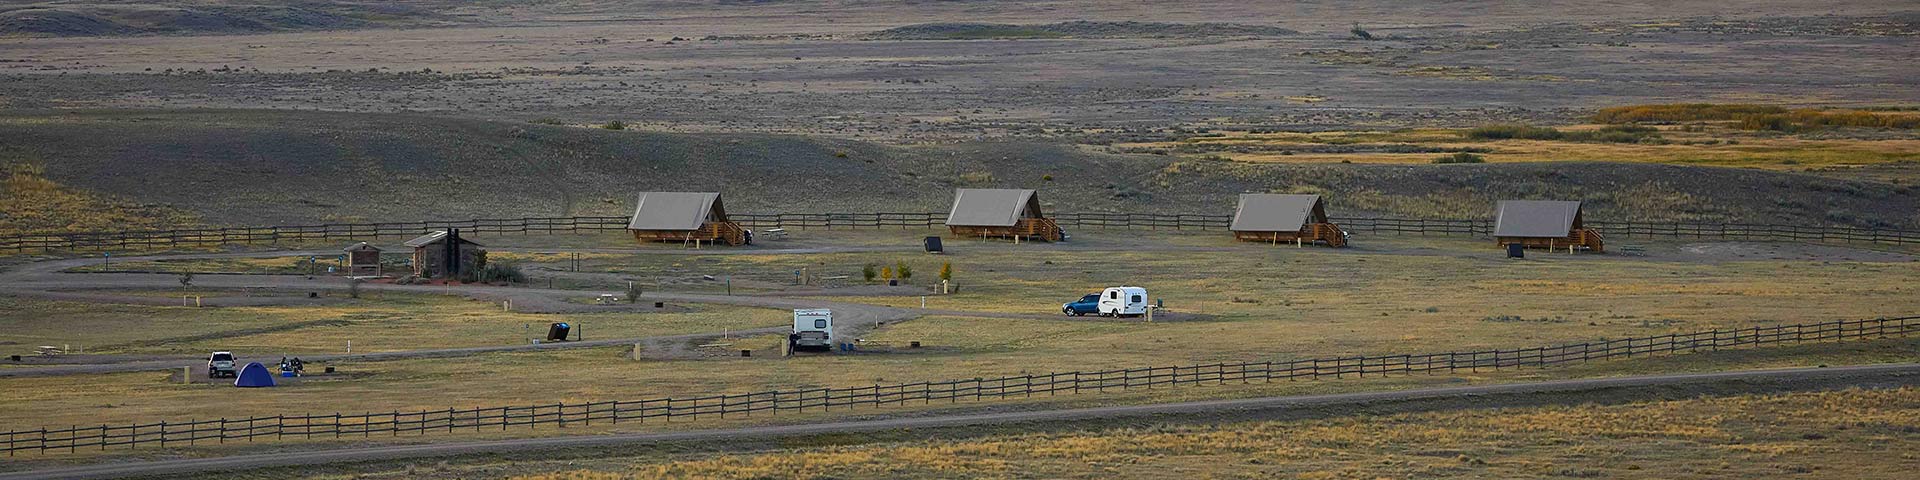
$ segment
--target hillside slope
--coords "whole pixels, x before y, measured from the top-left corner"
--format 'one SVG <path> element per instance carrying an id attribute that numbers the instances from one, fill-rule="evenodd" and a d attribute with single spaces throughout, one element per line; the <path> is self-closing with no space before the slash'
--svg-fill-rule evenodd
<path id="1" fill-rule="evenodd" d="M 902 147 L 852 141 L 776 135 L 669 134 L 406 115 L 309 112 L 196 110 L 47 112 L 0 114 L 0 163 L 38 164 L 53 182 L 134 201 L 179 207 L 221 224 L 278 224 L 329 221 L 442 219 L 628 213 L 634 192 L 653 190 L 716 190 L 725 192 L 730 209 L 739 212 L 944 211 L 956 186 L 1037 187 L 1054 210 L 1231 213 L 1237 193 L 1275 191 L 1325 193 L 1334 212 L 1485 218 L 1498 198 L 1586 199 L 1591 218 L 1799 223 L 1914 228 L 1920 192 L 1911 186 L 1752 170 L 1609 163 L 1442 165 L 1259 165 L 1212 161 L 1177 161 L 1163 156 L 1098 154 L 1063 145 L 1004 142 Z"/>

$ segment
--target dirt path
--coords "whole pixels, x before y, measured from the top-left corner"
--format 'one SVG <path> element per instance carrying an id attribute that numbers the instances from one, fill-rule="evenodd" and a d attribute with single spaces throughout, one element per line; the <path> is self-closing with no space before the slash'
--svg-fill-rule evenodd
<path id="1" fill-rule="evenodd" d="M 1710 389 L 1725 392 L 1782 391 L 1840 388 L 1849 386 L 1884 387 L 1920 384 L 1920 364 L 1875 365 L 1660 375 L 1406 390 L 1278 397 L 1071 409 L 965 414 L 674 432 L 656 432 L 387 446 L 103 464 L 0 474 L 0 480 L 54 480 L 176 475 L 199 478 L 208 473 L 304 465 L 333 464 L 546 449 L 606 447 L 641 444 L 650 445 L 736 440 L 761 441 L 774 438 L 912 429 L 945 429 L 1018 424 L 1030 425 L 1129 418 L 1168 422 L 1197 417 L 1204 421 L 1224 415 L 1243 418 L 1306 411 L 1336 411 L 1354 407 L 1440 410 L 1524 405 L 1588 403 L 1597 397 L 1630 400 L 1656 398 L 1682 390 Z"/>

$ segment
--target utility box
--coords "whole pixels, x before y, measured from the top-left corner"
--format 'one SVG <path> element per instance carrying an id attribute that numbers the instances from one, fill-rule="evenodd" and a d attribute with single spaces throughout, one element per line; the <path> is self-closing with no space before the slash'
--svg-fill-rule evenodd
<path id="1" fill-rule="evenodd" d="M 795 350 L 805 349 L 810 350 L 831 350 L 835 339 L 833 332 L 832 315 L 831 311 L 826 309 L 795 309 L 793 330 L 790 336 L 790 343 Z"/>

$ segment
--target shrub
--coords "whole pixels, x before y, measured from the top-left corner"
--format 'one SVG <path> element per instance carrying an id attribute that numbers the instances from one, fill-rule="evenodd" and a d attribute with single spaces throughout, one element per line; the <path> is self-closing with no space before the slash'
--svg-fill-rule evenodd
<path id="1" fill-rule="evenodd" d="M 878 271 L 875 265 L 871 264 L 863 265 L 862 275 L 865 280 L 870 283 L 876 279 L 878 275 Z"/>
<path id="2" fill-rule="evenodd" d="M 898 278 L 903 281 L 910 280 L 912 273 L 912 268 L 903 261 L 901 261 L 896 263 L 895 271 Z"/>
<path id="3" fill-rule="evenodd" d="M 1593 120 L 1599 123 L 1667 122 L 1713 120 L 1732 120 L 1748 115 L 1785 113 L 1786 109 L 1776 106 L 1745 104 L 1720 104 L 1695 103 L 1691 104 L 1661 104 L 1639 105 L 1603 108 L 1594 115 Z"/>
<path id="4" fill-rule="evenodd" d="M 1484 158 L 1476 154 L 1464 152 L 1460 152 L 1452 155 L 1444 156 L 1434 159 L 1431 163 L 1438 164 L 1452 164 L 1475 163 L 1485 163 Z"/>
<path id="5" fill-rule="evenodd" d="M 616 120 L 610 121 L 600 127 L 609 130 L 625 130 L 627 127 L 623 122 Z"/>
<path id="6" fill-rule="evenodd" d="M 518 265 L 506 263 L 490 263 L 478 269 L 475 280 L 482 283 L 487 283 L 503 281 L 510 283 L 524 283 L 527 279 Z"/>
<path id="7" fill-rule="evenodd" d="M 880 276 L 882 280 L 890 280 L 894 278 L 894 273 L 890 267 L 881 267 L 880 272 Z"/>
<path id="8" fill-rule="evenodd" d="M 942 281 L 951 281 L 952 277 L 952 268 L 950 262 L 944 262 L 938 276 Z"/>
<path id="9" fill-rule="evenodd" d="M 1465 138 L 1483 140 L 1521 139 L 1538 140 L 1557 140 L 1563 136 L 1562 132 L 1552 128 L 1521 125 L 1491 125 L 1474 128 L 1464 134 Z"/>
<path id="10" fill-rule="evenodd" d="M 627 300 L 629 304 L 637 303 L 637 299 L 642 295 L 643 291 L 641 285 L 636 282 L 629 281 L 627 291 Z"/>

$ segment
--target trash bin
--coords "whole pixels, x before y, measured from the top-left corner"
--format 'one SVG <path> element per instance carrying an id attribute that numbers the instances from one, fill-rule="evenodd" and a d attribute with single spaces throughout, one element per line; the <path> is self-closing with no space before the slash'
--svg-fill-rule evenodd
<path id="1" fill-rule="evenodd" d="M 943 253 L 943 248 L 941 237 L 935 236 L 929 236 L 924 238 L 924 244 L 926 252 L 931 253 Z"/>
<path id="2" fill-rule="evenodd" d="M 1524 253 L 1525 249 L 1523 244 L 1517 243 L 1510 243 L 1506 245 L 1507 249 L 1507 257 L 1512 258 L 1524 258 Z"/>
<path id="3" fill-rule="evenodd" d="M 566 341 L 569 337 L 571 326 L 567 323 L 561 322 L 550 324 L 546 340 L 549 341 Z"/>

